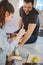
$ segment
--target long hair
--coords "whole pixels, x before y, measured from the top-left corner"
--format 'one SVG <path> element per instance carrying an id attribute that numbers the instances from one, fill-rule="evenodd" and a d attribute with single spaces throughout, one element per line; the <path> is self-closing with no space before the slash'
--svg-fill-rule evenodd
<path id="1" fill-rule="evenodd" d="M 0 27 L 4 27 L 3 26 L 5 23 L 5 14 L 7 10 L 10 15 L 10 13 L 14 13 L 14 9 L 11 3 L 8 2 L 8 0 L 2 0 L 0 3 Z"/>

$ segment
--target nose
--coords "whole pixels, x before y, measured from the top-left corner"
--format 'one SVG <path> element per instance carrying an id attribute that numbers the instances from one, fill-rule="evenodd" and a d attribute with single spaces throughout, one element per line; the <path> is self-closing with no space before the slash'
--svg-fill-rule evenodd
<path id="1" fill-rule="evenodd" d="M 28 8 L 25 9 L 27 13 L 28 9 Z"/>

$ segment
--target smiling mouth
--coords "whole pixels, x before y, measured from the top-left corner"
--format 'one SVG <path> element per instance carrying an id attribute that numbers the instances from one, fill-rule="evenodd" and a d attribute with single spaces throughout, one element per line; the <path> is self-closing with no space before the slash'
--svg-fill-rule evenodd
<path id="1" fill-rule="evenodd" d="M 29 13 L 29 12 L 25 12 L 27 16 Z"/>

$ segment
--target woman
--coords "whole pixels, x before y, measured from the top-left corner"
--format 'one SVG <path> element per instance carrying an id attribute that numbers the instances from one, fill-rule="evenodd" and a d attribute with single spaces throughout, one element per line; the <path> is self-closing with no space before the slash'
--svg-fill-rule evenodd
<path id="1" fill-rule="evenodd" d="M 25 30 L 21 29 L 21 30 L 17 35 L 15 39 L 16 40 L 13 40 L 11 44 L 9 44 L 7 36 L 4 30 L 3 29 L 4 25 L 9 22 L 9 20 L 13 17 L 14 13 L 14 9 L 12 5 L 6 0 L 2 0 L 0 3 L 0 65 L 5 65 L 6 61 L 6 54 L 8 53 L 12 53 L 13 50 L 17 47 L 18 47 L 18 43 L 20 39 L 22 36 L 23 34 L 24 36 Z M 22 33 L 21 34 L 21 32 L 22 32 Z"/>

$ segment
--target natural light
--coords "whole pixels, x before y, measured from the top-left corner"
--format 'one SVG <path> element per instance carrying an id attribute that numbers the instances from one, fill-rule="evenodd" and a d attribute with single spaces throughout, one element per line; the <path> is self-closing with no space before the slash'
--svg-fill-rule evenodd
<path id="1" fill-rule="evenodd" d="M 19 0 L 19 9 L 23 4 L 23 0 Z"/>
<path id="2" fill-rule="evenodd" d="M 43 0 L 41 1 L 42 0 L 37 0 L 36 9 L 38 10 L 42 10 L 43 8 Z"/>

